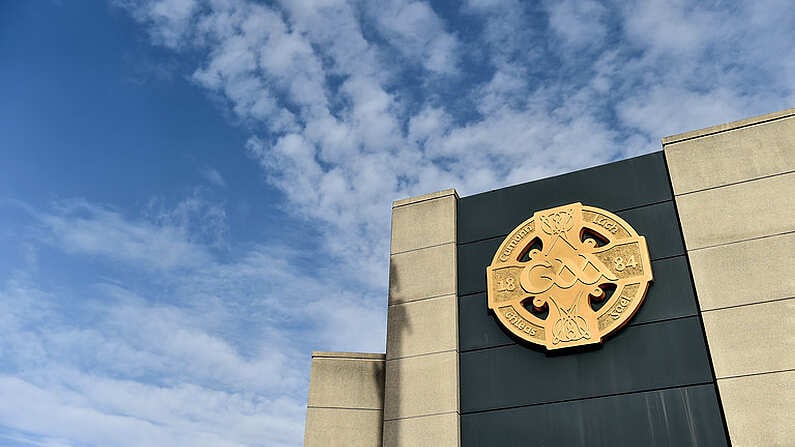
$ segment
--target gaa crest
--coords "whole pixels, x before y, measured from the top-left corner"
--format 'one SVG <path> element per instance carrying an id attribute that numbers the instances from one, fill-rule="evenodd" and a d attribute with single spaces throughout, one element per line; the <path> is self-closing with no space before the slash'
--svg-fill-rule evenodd
<path id="1" fill-rule="evenodd" d="M 598 208 L 575 203 L 538 212 L 511 232 L 501 244 L 487 270 L 488 307 L 492 309 L 503 326 L 518 337 L 551 350 L 598 343 L 607 335 L 623 326 L 636 313 L 644 298 L 652 278 L 650 259 L 646 242 L 629 224 L 614 214 Z"/>

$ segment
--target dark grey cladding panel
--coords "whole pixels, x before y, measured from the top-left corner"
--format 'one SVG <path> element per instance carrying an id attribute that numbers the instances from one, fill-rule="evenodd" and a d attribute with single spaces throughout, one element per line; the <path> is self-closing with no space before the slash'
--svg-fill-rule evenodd
<path id="1" fill-rule="evenodd" d="M 638 233 L 646 238 L 650 254 L 652 260 L 685 254 L 685 248 L 677 213 L 673 201 L 661 203 L 642 207 L 616 213 L 630 224 Z"/>
<path id="2" fill-rule="evenodd" d="M 607 343 L 588 349 L 547 353 L 542 350 L 517 344 L 460 353 L 460 399 L 462 413 L 610 395 L 712 382 L 710 367 L 698 317 L 687 318 L 627 327 L 610 338 Z"/>
<path id="3" fill-rule="evenodd" d="M 685 253 L 676 212 L 672 200 L 616 213 L 630 224 L 638 233 L 646 238 L 652 260 L 681 255 Z M 499 237 L 466 244 L 458 244 L 458 294 L 463 295 L 485 291 L 486 285 L 485 269 L 490 263 L 505 235 Z M 512 223 L 514 227 L 531 216 L 531 212 Z"/>
<path id="4" fill-rule="evenodd" d="M 459 296 L 480 292 L 486 291 L 486 267 L 491 264 L 492 259 L 504 237 L 501 237 L 457 246 L 457 268 L 458 292 Z"/>
<path id="5" fill-rule="evenodd" d="M 662 151 L 651 154 L 584 170 L 462 198 L 458 201 L 458 242 L 465 243 L 507 234 L 517 225 L 529 217 L 535 211 L 575 202 L 580 202 L 605 209 L 613 212 L 672 199 L 672 194 Z"/>
<path id="6" fill-rule="evenodd" d="M 574 447 L 663 446 L 728 446 L 721 418 L 719 406 L 713 385 L 697 385 L 686 387 L 518 408 L 465 415 L 461 417 L 461 447 L 568 446 Z M 547 386 L 542 382 L 533 380 L 537 387 Z"/>
<path id="7" fill-rule="evenodd" d="M 462 446 L 550 446 L 727 445 L 690 274 L 663 154 L 659 153 L 460 199 L 458 203 L 458 267 L 461 425 Z M 655 280 L 642 307 L 627 327 L 611 335 L 603 345 L 548 352 L 517 339 L 502 328 L 487 308 L 485 269 L 505 236 L 536 211 L 572 202 L 600 207 L 619 215 L 648 240 Z"/>
<path id="8" fill-rule="evenodd" d="M 690 280 L 690 274 L 686 256 L 681 256 L 654 261 L 651 266 L 656 280 L 650 288 L 646 298 L 636 315 L 630 320 L 629 325 L 635 325 L 650 322 L 695 315 L 697 314 L 697 307 Z M 502 327 L 487 307 L 486 293 L 482 293 L 459 297 L 459 344 L 462 351 L 516 343 L 517 339 Z"/>

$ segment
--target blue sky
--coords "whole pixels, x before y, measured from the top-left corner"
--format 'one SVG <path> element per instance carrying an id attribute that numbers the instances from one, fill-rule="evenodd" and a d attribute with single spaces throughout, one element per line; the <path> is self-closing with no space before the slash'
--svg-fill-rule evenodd
<path id="1" fill-rule="evenodd" d="M 795 104 L 795 10 L 789 1 L 633 2 L 469 0 L 465 2 L 383 1 L 118 0 L 107 2 L 0 2 L 0 446 L 301 446 L 311 350 L 384 351 L 391 200 L 452 187 L 465 195 L 660 150 L 659 137 L 791 107 Z"/>

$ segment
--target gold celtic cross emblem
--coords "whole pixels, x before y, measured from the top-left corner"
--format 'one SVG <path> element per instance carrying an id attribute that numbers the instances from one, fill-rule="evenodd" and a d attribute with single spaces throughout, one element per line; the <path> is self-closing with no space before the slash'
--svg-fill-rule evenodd
<path id="1" fill-rule="evenodd" d="M 524 340 L 553 349 L 600 343 L 604 337 L 620 328 L 635 314 L 642 302 L 653 278 L 646 240 L 622 219 L 602 209 L 575 203 L 538 212 L 511 232 L 500 246 L 487 270 L 488 306 L 508 330 Z"/>

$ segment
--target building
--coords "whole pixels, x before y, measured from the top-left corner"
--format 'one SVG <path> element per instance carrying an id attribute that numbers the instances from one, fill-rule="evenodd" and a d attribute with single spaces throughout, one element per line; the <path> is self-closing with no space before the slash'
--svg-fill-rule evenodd
<path id="1" fill-rule="evenodd" d="M 516 446 L 717 445 L 753 446 L 795 446 L 795 193 L 795 109 L 789 110 L 664 138 L 661 152 L 462 198 L 453 189 L 398 201 L 393 204 L 386 354 L 313 352 L 305 438 L 305 446 Z M 486 268 L 506 241 L 506 236 L 537 211 L 577 202 L 604 209 L 626 221 L 646 239 L 654 280 L 636 314 L 600 344 L 570 349 L 545 349 L 522 339 L 489 308 Z"/>

